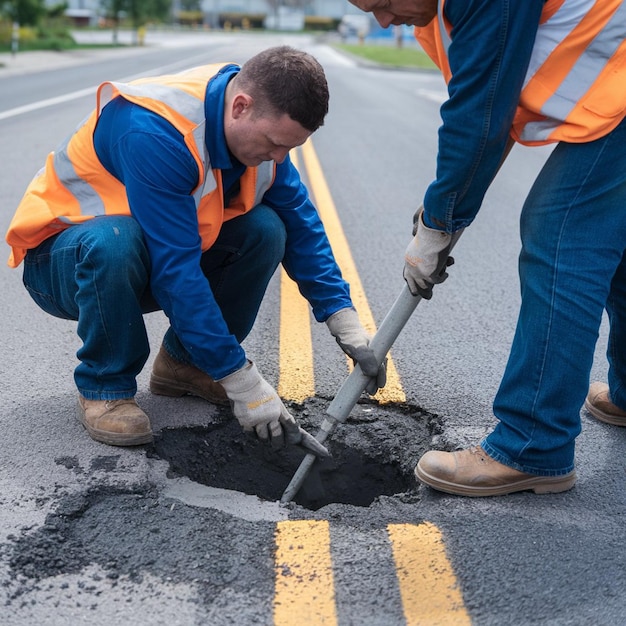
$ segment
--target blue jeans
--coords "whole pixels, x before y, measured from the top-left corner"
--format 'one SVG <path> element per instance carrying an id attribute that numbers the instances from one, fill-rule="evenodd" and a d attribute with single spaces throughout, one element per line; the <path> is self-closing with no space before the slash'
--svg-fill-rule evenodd
<path id="1" fill-rule="evenodd" d="M 494 402 L 494 412 L 499 421 L 496 429 L 481 442 L 486 452 L 500 462 L 526 473 L 557 476 L 570 472 L 574 467 L 575 440 L 581 429 L 580 410 L 588 390 L 589 378 L 603 312 L 606 307 L 610 323 L 607 357 L 609 364 L 608 381 L 613 402 L 626 410 L 626 119 L 613 132 L 598 140 L 582 144 L 559 144 L 550 156 L 527 197 L 521 216 L 522 249 L 519 260 L 521 307 L 508 363 Z"/>
<path id="2" fill-rule="evenodd" d="M 150 293 L 150 260 L 139 225 L 131 216 L 102 216 L 69 228 L 46 240 L 28 253 L 24 263 L 23 281 L 34 301 L 47 313 L 60 318 L 78 321 L 77 332 L 84 345 L 77 352 L 79 363 L 74 372 L 76 386 L 83 397 L 94 400 L 112 400 L 134 396 L 137 390 L 136 377 L 145 365 L 150 349 L 142 314 L 160 309 Z M 241 342 L 251 330 L 270 279 L 284 256 L 286 236 L 283 223 L 273 210 L 259 204 L 252 211 L 224 223 L 215 244 L 201 256 L 201 265 L 229 329 Z M 187 361 L 186 352 L 170 328 L 163 341 L 168 352 L 180 360 Z"/>

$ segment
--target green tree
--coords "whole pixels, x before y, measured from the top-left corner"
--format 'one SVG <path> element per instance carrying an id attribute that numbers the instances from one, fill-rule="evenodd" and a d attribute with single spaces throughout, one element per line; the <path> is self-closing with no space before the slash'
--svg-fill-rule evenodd
<path id="1" fill-rule="evenodd" d="M 170 0 L 126 0 L 126 13 L 131 22 L 132 26 L 136 29 L 150 21 L 163 21 L 168 18 L 170 11 Z"/>
<path id="2" fill-rule="evenodd" d="M 113 43 L 118 44 L 118 35 L 119 23 L 125 11 L 126 0 L 101 0 L 101 5 L 105 12 L 106 17 L 113 23 Z"/>
<path id="3" fill-rule="evenodd" d="M 45 0 L 0 0 L 0 12 L 9 18 L 12 22 L 16 22 L 23 26 L 36 26 L 40 21 L 46 12 L 45 5 Z"/>
<path id="4" fill-rule="evenodd" d="M 152 12 L 151 18 L 157 21 L 165 22 L 169 21 L 171 17 L 172 7 L 172 0 L 150 0 L 152 4 L 151 12 Z M 198 4 L 199 6 L 202 0 L 198 0 Z"/>
<path id="5" fill-rule="evenodd" d="M 46 10 L 47 16 L 52 19 L 63 19 L 65 12 L 69 7 L 69 3 L 66 1 L 65 1 L 52 5 L 47 5 Z"/>
<path id="6" fill-rule="evenodd" d="M 171 0 L 101 0 L 101 5 L 104 10 L 106 15 L 113 23 L 113 41 L 116 45 L 118 41 L 118 30 L 121 20 L 127 18 L 135 31 L 135 44 L 137 41 L 137 29 L 143 26 L 150 21 L 165 21 L 169 16 L 171 5 Z"/>
<path id="7" fill-rule="evenodd" d="M 201 11 L 201 0 L 180 0 L 180 8 L 184 11 L 193 12 L 197 12 Z"/>

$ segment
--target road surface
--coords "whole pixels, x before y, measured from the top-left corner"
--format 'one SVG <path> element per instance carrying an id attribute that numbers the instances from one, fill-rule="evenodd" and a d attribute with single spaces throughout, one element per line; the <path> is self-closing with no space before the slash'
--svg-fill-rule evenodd
<path id="1" fill-rule="evenodd" d="M 569 493 L 545 496 L 524 493 L 493 499 L 465 499 L 440 494 L 416 484 L 411 471 L 422 452 L 433 447 L 451 449 L 476 443 L 495 423 L 490 409 L 512 338 L 519 299 L 516 274 L 517 220 L 524 196 L 547 151 L 515 148 L 490 190 L 478 218 L 459 243 L 449 281 L 417 309 L 392 350 L 389 388 L 373 401 L 364 397 L 332 440 L 333 462 L 320 467 L 297 501 L 286 507 L 277 502 L 301 458 L 294 454 L 273 455 L 242 435 L 228 412 L 194 398 L 168 399 L 148 393 L 149 370 L 168 322 L 160 312 L 146 317 L 153 355 L 140 376 L 138 400 L 151 417 L 158 436 L 154 445 L 133 449 L 110 448 L 89 439 L 75 418 L 76 393 L 72 377 L 78 343 L 74 324 L 45 316 L 30 300 L 20 283 L 21 272 L 0 266 L 3 361 L 0 425 L 4 434 L 0 462 L 0 572 L 3 625 L 238 624 L 400 626 L 406 624 L 549 625 L 612 625 L 626 623 L 626 551 L 623 538 L 626 431 L 582 417 L 584 430 L 578 441 L 578 485 Z M 312 191 L 359 310 L 374 331 L 402 288 L 402 255 L 410 236 L 412 215 L 434 173 L 439 106 L 446 94 L 438 74 L 382 70 L 361 66 L 313 37 L 215 33 L 179 35 L 148 33 L 146 48 L 0 58 L 1 200 L 0 223 L 3 233 L 30 178 L 52 150 L 92 108 L 95 86 L 104 79 L 122 80 L 217 61 L 241 62 L 262 48 L 284 42 L 311 51 L 325 66 L 331 89 L 331 114 L 310 143 L 292 154 Z M 348 371 L 346 360 L 323 324 L 316 324 L 290 282 L 277 272 L 245 348 L 303 424 L 314 432 Z M 594 378 L 606 380 L 604 327 L 594 367 Z"/>

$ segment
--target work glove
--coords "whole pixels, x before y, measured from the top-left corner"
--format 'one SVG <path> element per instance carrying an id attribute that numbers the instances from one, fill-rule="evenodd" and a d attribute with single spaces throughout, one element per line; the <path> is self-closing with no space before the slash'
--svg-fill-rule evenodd
<path id="1" fill-rule="evenodd" d="M 446 269 L 454 263 L 453 257 L 449 256 L 449 252 L 461 234 L 462 230 L 457 231 L 452 235 L 443 231 L 430 228 L 425 225 L 423 219 L 423 206 L 421 206 L 415 216 L 414 236 L 406 249 L 403 276 L 413 296 L 419 295 L 425 299 L 431 299 L 433 286 L 444 282 L 448 276 Z"/>
<path id="2" fill-rule="evenodd" d="M 229 398 L 234 415 L 245 432 L 255 432 L 259 439 L 265 442 L 269 441 L 275 450 L 287 445 L 297 445 L 320 457 L 330 456 L 328 450 L 311 435 L 299 426 L 295 419 L 286 408 L 276 392 L 261 376 L 255 364 L 249 361 L 243 368 L 219 380 Z"/>
<path id="3" fill-rule="evenodd" d="M 328 328 L 345 354 L 352 358 L 354 362 L 359 364 L 364 375 L 370 377 L 366 390 L 370 395 L 374 395 L 378 389 L 384 387 L 386 380 L 386 359 L 379 365 L 372 349 L 369 347 L 370 336 L 362 326 L 355 308 L 344 308 L 331 315 L 326 321 Z"/>

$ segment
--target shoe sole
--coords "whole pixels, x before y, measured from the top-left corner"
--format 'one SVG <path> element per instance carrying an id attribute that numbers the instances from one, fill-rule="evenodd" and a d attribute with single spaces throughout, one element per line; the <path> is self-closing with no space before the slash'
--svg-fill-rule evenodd
<path id="1" fill-rule="evenodd" d="M 175 383 L 170 380 L 159 377 L 152 374 L 150 381 L 150 390 L 153 394 L 171 397 L 181 397 L 185 395 L 190 395 L 201 398 L 211 403 L 223 406 L 229 406 L 229 402 L 227 399 L 202 392 L 195 386 L 177 382 Z"/>
<path id="2" fill-rule="evenodd" d="M 576 474 L 574 470 L 568 474 L 560 476 L 534 476 L 512 484 L 484 487 L 475 487 L 458 484 L 439 479 L 422 470 L 418 464 L 414 472 L 417 479 L 435 489 L 450 494 L 474 497 L 506 495 L 512 493 L 530 490 L 537 494 L 559 493 L 571 489 L 576 481 Z"/>
<path id="3" fill-rule="evenodd" d="M 595 407 L 586 399 L 584 404 L 584 408 L 594 417 L 598 420 L 605 423 L 613 425 L 625 427 L 626 425 L 626 417 L 618 416 L 604 412 Z"/>
<path id="4" fill-rule="evenodd" d="M 153 442 L 153 436 L 152 432 L 137 434 L 114 433 L 93 428 L 93 427 L 86 423 L 83 410 L 79 403 L 77 410 L 78 418 L 82 425 L 88 433 L 91 438 L 99 442 L 114 446 L 134 446 L 147 444 Z"/>

